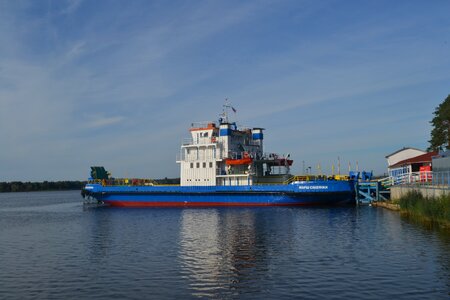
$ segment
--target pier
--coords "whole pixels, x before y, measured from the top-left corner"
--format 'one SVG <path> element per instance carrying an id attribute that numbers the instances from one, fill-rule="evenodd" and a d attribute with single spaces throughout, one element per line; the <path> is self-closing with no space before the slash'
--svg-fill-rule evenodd
<path id="1" fill-rule="evenodd" d="M 363 172 L 360 180 L 358 172 L 350 172 L 351 176 L 355 179 L 355 200 L 357 205 L 364 204 L 372 204 L 373 202 L 384 201 L 390 201 L 390 196 L 392 183 L 392 179 L 389 177 L 376 180 L 371 178 L 373 173 Z"/>
<path id="2" fill-rule="evenodd" d="M 362 179 L 357 182 L 355 187 L 357 204 L 370 204 L 375 201 L 382 201 L 397 200 L 412 191 L 418 191 L 425 197 L 439 197 L 450 193 L 450 172 L 436 172 L 429 171 L 425 172 L 414 172 L 403 174 L 399 176 L 391 176 L 377 180 L 364 180 Z"/>
<path id="3" fill-rule="evenodd" d="M 356 190 L 356 200 L 357 204 L 370 204 L 375 201 L 388 201 L 390 198 L 390 189 L 382 185 L 381 181 L 362 181 L 356 183 L 355 192 Z"/>

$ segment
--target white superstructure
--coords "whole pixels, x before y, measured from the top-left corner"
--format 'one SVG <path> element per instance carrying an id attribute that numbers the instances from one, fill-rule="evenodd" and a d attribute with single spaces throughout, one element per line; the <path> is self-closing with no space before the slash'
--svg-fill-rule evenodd
<path id="1" fill-rule="evenodd" d="M 177 163 L 180 163 L 180 184 L 184 186 L 251 185 L 257 182 L 275 182 L 285 180 L 289 173 L 289 167 L 292 161 L 287 158 L 281 157 L 275 154 L 263 154 L 263 128 L 237 128 L 236 123 L 229 121 L 225 110 L 222 118 L 217 122 L 193 123 L 190 129 L 191 138 L 183 141 Z"/>

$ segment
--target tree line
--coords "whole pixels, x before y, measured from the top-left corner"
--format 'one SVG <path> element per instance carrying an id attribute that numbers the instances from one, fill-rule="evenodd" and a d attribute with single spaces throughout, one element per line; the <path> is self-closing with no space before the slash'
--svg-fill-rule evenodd
<path id="1" fill-rule="evenodd" d="M 20 192 L 43 191 L 48 191 L 71 190 L 79 190 L 87 183 L 84 181 L 58 181 L 54 182 L 50 181 L 36 182 L 28 182 L 15 181 L 11 182 L 0 182 L 0 193 L 9 192 Z"/>
<path id="2" fill-rule="evenodd" d="M 28 182 L 14 181 L 12 182 L 0 182 L 0 193 L 11 192 L 20 192 L 43 191 L 51 191 L 74 190 L 80 190 L 84 187 L 87 182 L 85 181 L 60 181 L 52 182 L 54 181 L 32 182 Z M 167 177 L 163 179 L 159 179 L 153 180 L 158 184 L 180 184 L 180 178 L 167 178 Z"/>

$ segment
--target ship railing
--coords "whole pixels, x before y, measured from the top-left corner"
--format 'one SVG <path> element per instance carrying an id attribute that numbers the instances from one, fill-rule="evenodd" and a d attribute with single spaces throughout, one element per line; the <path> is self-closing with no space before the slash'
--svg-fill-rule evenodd
<path id="1" fill-rule="evenodd" d="M 251 175 L 255 175 L 255 172 L 247 169 L 243 170 L 230 169 L 226 169 L 216 168 L 216 175 L 218 176 L 239 175 L 243 175 L 247 176 Z"/>
<path id="2" fill-rule="evenodd" d="M 289 158 L 289 154 L 285 155 L 283 153 L 283 155 L 281 154 L 269 152 L 264 152 L 262 155 L 261 159 L 268 160 L 286 159 Z"/>
<path id="3" fill-rule="evenodd" d="M 284 184 L 288 184 L 298 181 L 310 181 L 310 176 L 300 175 L 294 175 L 284 182 L 282 183 Z"/>
<path id="4" fill-rule="evenodd" d="M 181 144 L 184 145 L 189 145 L 193 144 L 193 139 L 191 138 L 183 138 Z"/>
<path id="5" fill-rule="evenodd" d="M 197 128 L 208 128 L 209 123 L 210 124 L 214 124 L 216 126 L 218 125 L 213 121 L 202 121 L 200 122 L 195 122 L 191 123 L 191 127 L 192 129 Z"/>
<path id="6" fill-rule="evenodd" d="M 260 156 L 257 152 L 239 151 L 231 151 L 228 153 L 228 157 L 225 158 L 234 159 L 242 159 L 248 157 L 253 159 L 261 157 Z"/>
<path id="7" fill-rule="evenodd" d="M 214 144 L 218 143 L 218 137 L 212 136 L 214 137 L 202 137 L 197 139 L 189 138 L 184 138 L 181 143 L 183 146 L 198 145 L 207 145 Z"/>
<path id="8" fill-rule="evenodd" d="M 351 178 L 350 177 L 349 175 L 338 174 L 334 174 L 336 175 L 332 175 L 328 177 L 329 180 L 346 181 L 347 181 Z"/>
<path id="9" fill-rule="evenodd" d="M 88 183 L 93 184 L 100 184 L 103 186 L 179 186 L 179 184 L 173 184 L 159 183 L 152 179 L 130 178 L 111 178 L 109 179 L 93 179 L 88 181 Z"/>
<path id="10" fill-rule="evenodd" d="M 191 138 L 185 138 L 182 140 L 182 144 L 183 146 L 196 145 L 205 145 L 212 144 L 216 141 L 215 138 L 213 143 L 213 139 L 211 137 L 207 138 L 206 137 L 204 138 L 195 139 Z"/>
<path id="11" fill-rule="evenodd" d="M 255 141 L 251 141 L 251 140 L 243 144 L 244 148 L 246 146 L 250 146 L 255 147 L 260 146 L 260 143 Z"/>
<path id="12" fill-rule="evenodd" d="M 329 176 L 323 175 L 294 175 L 282 183 L 285 184 L 290 184 L 294 182 L 310 181 L 317 180 L 329 180 L 330 178 Z"/>
<path id="13" fill-rule="evenodd" d="M 213 153 L 199 153 L 198 157 L 195 153 L 193 154 L 186 154 L 186 152 L 182 150 L 181 152 L 176 154 L 176 160 L 177 162 L 182 161 L 186 161 L 190 162 L 208 160 L 221 160 L 227 157 L 224 154 L 224 153 L 220 147 L 216 147 Z"/>
<path id="14" fill-rule="evenodd" d="M 181 161 L 192 162 L 209 161 L 216 160 L 221 160 L 225 158 L 225 156 L 224 156 L 219 153 L 215 154 L 217 155 L 200 155 L 199 157 L 193 156 L 187 156 L 183 154 L 177 154 L 176 156 L 176 160 L 177 162 Z"/>
<path id="15" fill-rule="evenodd" d="M 351 178 L 347 175 L 338 174 L 327 176 L 329 175 L 316 175 L 308 174 L 306 175 L 294 175 L 285 181 L 284 184 L 290 184 L 295 182 L 310 181 L 318 180 L 325 181 L 329 181 L 333 180 L 334 181 L 347 181 Z"/>

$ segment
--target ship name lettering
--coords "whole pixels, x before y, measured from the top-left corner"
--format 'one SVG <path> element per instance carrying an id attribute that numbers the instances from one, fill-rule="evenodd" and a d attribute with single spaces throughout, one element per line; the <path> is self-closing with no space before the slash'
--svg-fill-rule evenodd
<path id="1" fill-rule="evenodd" d="M 315 190 L 324 189 L 328 189 L 328 186 L 299 186 L 299 189 L 302 190 Z"/>

